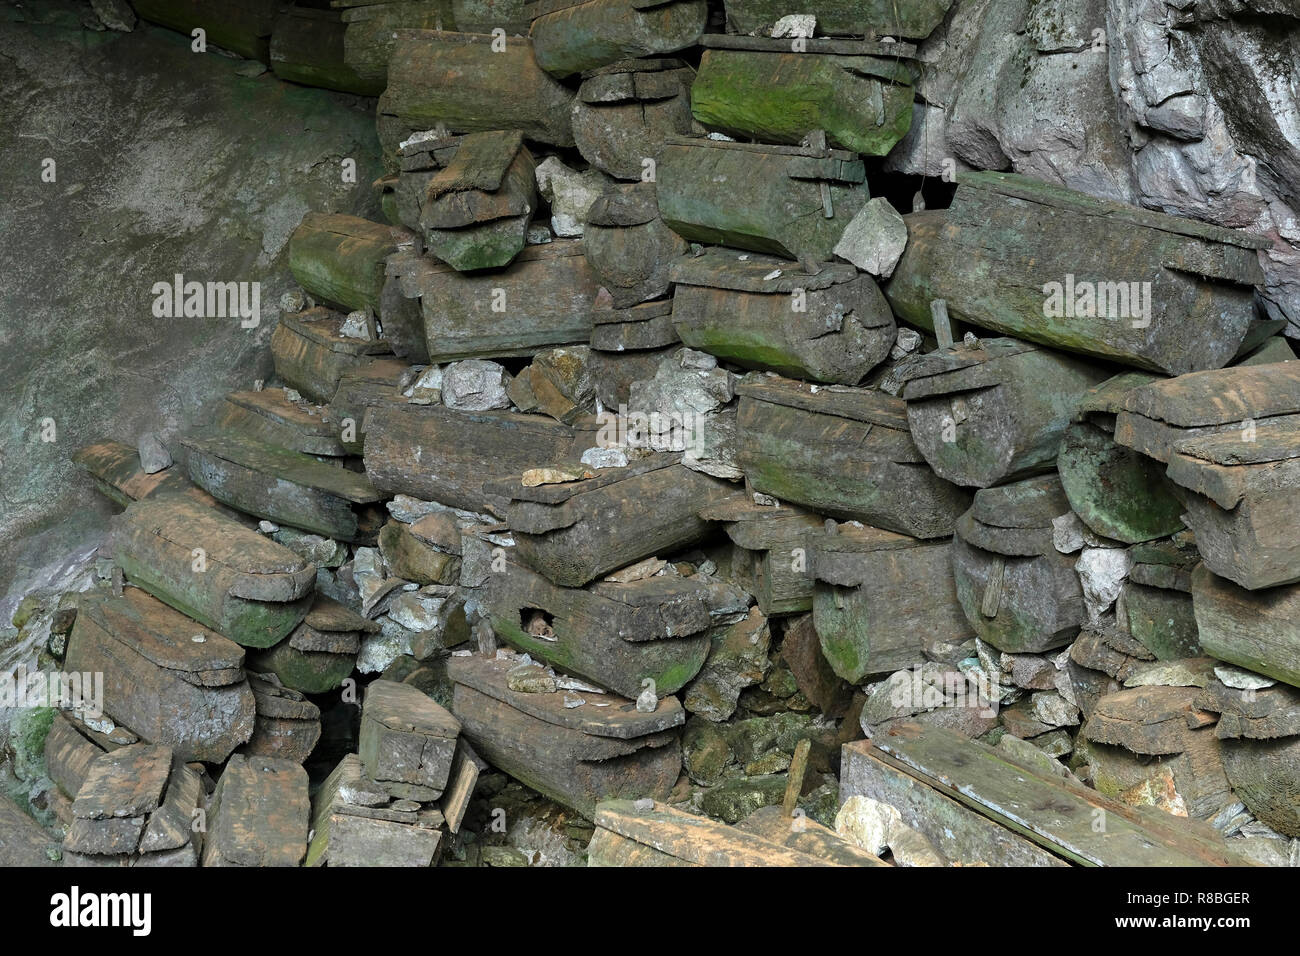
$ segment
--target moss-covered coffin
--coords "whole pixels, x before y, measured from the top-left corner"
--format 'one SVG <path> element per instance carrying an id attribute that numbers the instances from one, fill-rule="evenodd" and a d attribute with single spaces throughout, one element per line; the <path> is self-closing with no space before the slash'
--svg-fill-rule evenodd
<path id="1" fill-rule="evenodd" d="M 692 125 L 689 91 L 695 72 L 683 62 L 675 59 L 633 59 L 620 61 L 586 73 L 571 108 L 571 127 L 578 151 L 591 165 L 618 179 L 642 181 L 665 136 L 690 134 Z"/>
<path id="2" fill-rule="evenodd" d="M 103 709 L 106 714 L 146 740 L 170 746 L 186 761 L 222 762 L 254 733 L 255 703 L 243 670 L 244 650 L 225 636 L 200 625 L 137 588 L 127 588 L 120 597 L 88 597 L 82 602 L 69 640 L 65 666 L 72 673 L 103 674 Z"/>
<path id="3" fill-rule="evenodd" d="M 945 299 L 950 318 L 1012 336 L 1169 375 L 1221 367 L 1234 358 L 1253 320 L 1254 286 L 1262 280 L 1257 251 L 1272 245 L 1268 239 L 1093 197 L 1009 173 L 969 173 L 961 175 L 951 208 L 909 214 L 907 246 L 885 291 L 897 315 L 915 326 L 931 329 L 930 302 Z"/>
<path id="4" fill-rule="evenodd" d="M 299 624 L 310 606 L 316 577 L 316 566 L 286 548 L 204 506 L 179 496 L 138 500 L 118 518 L 112 536 L 115 557 L 129 579 L 164 602 L 245 647 L 268 647 L 278 642 Z"/>
<path id="5" fill-rule="evenodd" d="M 833 534 L 809 533 L 806 538 L 809 573 L 814 582 L 812 607 L 814 624 L 823 653 L 837 675 L 851 683 L 860 683 L 871 676 L 919 666 L 927 661 L 926 648 L 958 645 L 975 635 L 957 599 L 949 541 L 926 541 L 870 527 L 843 524 Z"/>
<path id="6" fill-rule="evenodd" d="M 1300 687 L 1300 585 L 1292 584 L 1260 590 L 1247 590 L 1227 579 L 1215 574 L 1203 563 L 1192 572 L 1192 596 L 1200 644 L 1207 655 Z"/>
<path id="7" fill-rule="evenodd" d="M 1133 563 L 1117 605 L 1117 613 L 1127 624 L 1128 634 L 1162 660 L 1174 660 L 1199 656 L 1203 653 L 1199 641 L 1191 594 L 1191 570 L 1199 558 L 1194 545 L 1179 548 L 1171 542 L 1152 542 L 1134 547 L 1130 553 Z"/>
<path id="8" fill-rule="evenodd" d="M 594 432 L 577 430 L 543 415 L 526 415 L 504 412 L 465 412 L 438 406 L 374 406 L 366 420 L 365 470 L 374 487 L 386 496 L 400 493 L 482 513 L 486 508 L 504 509 L 508 499 L 486 492 L 484 485 L 493 479 L 507 479 L 528 469 L 576 459 L 594 443 Z"/>
<path id="9" fill-rule="evenodd" d="M 190 35 L 195 28 L 203 29 L 206 44 L 223 48 L 244 57 L 268 63 L 270 40 L 276 15 L 282 4 L 276 0 L 137 0 L 131 4 L 139 18 Z"/>
<path id="10" fill-rule="evenodd" d="M 816 263 L 832 261 L 834 249 L 849 221 L 869 200 L 863 161 L 847 151 L 725 142 L 675 136 L 668 137 L 659 153 L 656 176 L 660 214 L 666 224 L 688 240 L 725 245 Z"/>
<path id="11" fill-rule="evenodd" d="M 1076 420 L 1065 429 L 1056 465 L 1072 509 L 1095 534 L 1130 544 L 1171 535 L 1182 528 L 1182 508 L 1160 463 L 1114 441 L 1117 414 L 1129 389 L 1154 382 L 1155 377 L 1143 372 L 1128 372 L 1115 376 L 1088 392 L 1080 403 Z"/>
<path id="12" fill-rule="evenodd" d="M 766 618 L 805 612 L 812 609 L 813 586 L 805 540 L 809 534 L 821 530 L 824 522 L 821 517 L 791 505 L 757 505 L 751 496 L 740 494 L 701 508 L 700 516 L 706 520 L 719 522 L 734 546 L 731 565 L 731 574 L 755 599 L 759 609 Z"/>
<path id="13" fill-rule="evenodd" d="M 945 537 L 953 531 L 957 517 L 970 505 L 969 493 L 933 474 L 910 437 L 903 401 L 874 389 L 833 386 L 817 387 L 787 379 L 755 376 L 738 385 L 737 459 L 754 489 L 823 514 L 864 523 L 921 538 Z"/>
<path id="14" fill-rule="evenodd" d="M 600 288 L 583 252 L 581 240 L 560 240 L 526 247 L 505 270 L 465 275 L 428 257 L 405 254 L 391 258 L 388 268 L 399 278 L 404 296 L 420 299 L 429 358 L 435 364 L 466 358 L 530 356 L 551 346 L 585 344 L 591 336 L 593 308 Z"/>
<path id="15" fill-rule="evenodd" d="M 517 131 L 497 131 L 464 135 L 449 163 L 431 177 L 425 189 L 418 220 L 430 253 L 460 272 L 508 265 L 525 246 L 529 223 L 538 204 L 534 161 Z"/>
<path id="16" fill-rule="evenodd" d="M 824 130 L 831 145 L 864 155 L 883 156 L 907 134 L 911 125 L 914 94 L 910 70 L 895 57 L 885 58 L 889 45 L 879 44 L 881 56 L 839 55 L 818 52 L 819 41 L 807 40 L 803 52 L 792 52 L 790 39 L 743 38 L 744 49 L 706 48 L 691 92 L 693 117 L 708 128 L 746 139 L 796 145 L 815 130 Z M 741 37 L 704 37 L 705 47 L 724 44 L 731 48 Z"/>
<path id="17" fill-rule="evenodd" d="M 1087 618 L 1079 576 L 1074 568 L 1076 557 L 1057 552 L 1052 539 L 1052 520 L 1068 511 L 1069 505 L 1056 474 L 977 491 L 971 510 L 958 520 L 952 548 L 952 562 L 958 600 L 970 626 L 981 640 L 1007 653 L 1039 653 L 1069 644 Z"/>
<path id="18" fill-rule="evenodd" d="M 527 487 L 517 478 L 486 484 L 488 493 L 508 499 L 504 518 L 515 535 L 519 559 L 557 584 L 577 588 L 600 576 L 650 556 L 671 553 L 702 540 L 710 531 L 710 523 L 698 517 L 698 510 L 735 492 L 733 485 L 680 465 L 681 454 L 661 454 L 635 461 L 624 467 L 600 469 L 591 479 Z"/>
<path id="19" fill-rule="evenodd" d="M 673 323 L 681 342 L 742 366 L 815 381 L 854 385 L 887 356 L 898 331 L 887 302 L 871 277 L 844 263 L 823 263 L 815 276 L 785 260 L 716 248 L 697 256 L 686 255 L 673 262 L 669 275 L 674 284 Z"/>
<path id="20" fill-rule="evenodd" d="M 248 665 L 255 670 L 274 673 L 285 686 L 304 693 L 324 693 L 337 688 L 353 671 L 363 636 L 380 631 L 379 625 L 362 617 L 338 602 L 318 592 L 304 620 L 287 638 L 270 649 L 249 652 Z"/>
<path id="21" fill-rule="evenodd" d="M 385 341 L 350 338 L 340 333 L 346 316 L 317 305 L 300 313 L 283 312 L 271 338 L 271 351 L 276 373 L 284 382 L 315 402 L 324 403 L 334 398 L 342 374 L 371 356 L 389 353 L 390 349 Z"/>
<path id="22" fill-rule="evenodd" d="M 1082 360 L 1010 338 L 980 340 L 979 347 L 942 349 L 912 358 L 894 374 L 907 382 L 903 392 L 911 434 L 923 456 L 939 476 L 960 485 L 981 488 L 1050 468 L 1056 459 L 1063 433 L 1085 392 L 1107 378 L 1108 372 Z"/>
<path id="23" fill-rule="evenodd" d="M 519 129 L 527 138 L 562 147 L 575 145 L 568 119 L 573 93 L 538 65 L 531 38 L 423 30 L 399 30 L 388 66 L 388 86 L 379 103 L 379 112 L 411 130 L 428 130 L 441 125 L 450 133 L 464 133 L 506 129 Z"/>
<path id="24" fill-rule="evenodd" d="M 384 280 L 384 260 L 404 242 L 409 242 L 410 236 L 405 230 L 342 214 L 308 212 L 289 239 L 289 265 L 296 281 L 315 298 L 348 311 L 368 309 L 378 313 Z"/>
<path id="25" fill-rule="evenodd" d="M 273 388 L 258 390 L 244 390 L 228 394 L 219 406 L 214 423 L 216 427 L 244 435 L 303 454 L 327 457 L 343 457 L 348 453 L 340 440 L 340 429 L 326 407 L 291 401 L 283 389 Z"/>
<path id="26" fill-rule="evenodd" d="M 662 698 L 653 712 L 639 712 L 630 700 L 592 693 L 519 693 L 508 688 L 507 674 L 515 662 L 474 656 L 449 659 L 448 675 L 455 683 L 453 710 L 472 746 L 490 763 L 538 791 L 591 818 L 596 802 L 613 797 L 664 799 L 672 789 L 682 769 L 677 729 L 684 723 L 685 713 L 675 696 Z M 565 697 L 578 696 L 584 703 L 567 707 Z"/>
<path id="27" fill-rule="evenodd" d="M 804 0 L 798 6 L 798 12 L 815 15 L 817 33 L 821 35 L 850 37 L 885 36 L 921 39 L 929 35 L 942 21 L 953 0 Z M 782 0 L 726 0 L 725 7 L 727 29 L 729 33 L 768 36 L 776 22 L 794 10 Z"/>
<path id="28" fill-rule="evenodd" d="M 260 518 L 339 540 L 349 541 L 374 536 L 380 526 L 363 506 L 377 503 L 381 498 L 364 475 L 337 464 L 230 431 L 209 427 L 186 436 L 180 441 L 186 450 L 190 477 L 219 501 Z"/>
<path id="29" fill-rule="evenodd" d="M 345 62 L 345 25 L 339 11 L 307 8 L 294 6 L 286 8 L 276 17 L 270 42 L 269 53 L 271 69 L 279 78 L 293 82 L 367 96 L 379 96 L 385 85 L 382 78 L 363 78 Z"/>
<path id="30" fill-rule="evenodd" d="M 534 0 L 525 7 L 533 18 L 530 33 L 538 65 L 559 78 L 631 58 L 656 56 L 687 48 L 695 44 L 703 32 L 707 17 L 707 3 L 703 0 Z"/>
<path id="31" fill-rule="evenodd" d="M 627 308 L 664 294 L 670 289 L 669 264 L 688 251 L 688 244 L 662 222 L 659 216 L 653 182 L 613 185 L 588 208 L 582 244 L 587 259 L 599 283 L 609 292 L 615 308 Z"/>
<path id="32" fill-rule="evenodd" d="M 708 655 L 713 614 L 738 610 L 735 591 L 702 574 L 687 578 L 665 575 L 627 583 L 597 582 L 585 588 L 561 588 L 519 562 L 518 556 L 507 553 L 487 576 L 481 592 L 482 606 L 497 635 L 514 646 L 569 673 L 575 674 L 631 698 L 643 692 L 642 680 L 652 679 L 659 697 L 675 693 L 698 673 Z"/>

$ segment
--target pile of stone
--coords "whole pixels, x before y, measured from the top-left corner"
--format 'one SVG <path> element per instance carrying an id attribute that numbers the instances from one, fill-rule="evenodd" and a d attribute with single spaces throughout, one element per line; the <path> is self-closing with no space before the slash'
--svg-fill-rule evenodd
<path id="1" fill-rule="evenodd" d="M 569 841 L 596 865 L 1300 864 L 1300 630 L 1300 552 L 1294 534 L 1300 476 L 1300 362 L 1254 304 L 1268 238 L 1142 209 L 1004 172 L 963 172 L 947 206 L 901 214 L 868 190 L 869 166 L 911 133 L 922 73 L 916 45 L 942 22 L 950 2 L 854 6 L 822 1 L 797 18 L 767 0 L 727 0 L 724 33 L 702 1 L 544 0 L 511 5 L 399 0 L 208 21 L 210 41 L 268 61 L 283 78 L 374 95 L 387 174 L 375 184 L 388 223 L 309 212 L 290 239 L 290 268 L 303 291 L 287 295 L 270 345 L 277 379 L 227 396 L 213 422 L 176 440 L 177 463 L 158 467 L 116 441 L 85 448 L 77 460 L 123 511 L 107 553 L 118 572 L 78 603 L 60 666 L 105 674 L 104 718 L 61 711 L 45 741 L 72 862 L 421 866 L 503 860 L 489 817 L 505 775 L 567 810 Z M 178 841 L 177 819 L 206 807 L 207 829 Z M 172 4 L 148 2 L 138 13 L 186 29 Z"/>

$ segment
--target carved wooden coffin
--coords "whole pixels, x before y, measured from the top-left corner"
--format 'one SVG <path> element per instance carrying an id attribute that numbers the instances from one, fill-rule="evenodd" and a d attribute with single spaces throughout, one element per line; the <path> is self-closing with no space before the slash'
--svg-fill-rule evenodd
<path id="1" fill-rule="evenodd" d="M 205 30 L 206 43 L 264 63 L 269 62 L 269 44 L 276 15 L 281 5 L 273 0 L 141 0 L 131 6 L 141 19 L 190 35 L 196 27 Z"/>
<path id="2" fill-rule="evenodd" d="M 281 758 L 302 764 L 311 753 L 321 735 L 320 709 L 297 691 L 280 685 L 274 674 L 268 675 L 248 672 L 248 680 L 255 699 L 256 713 L 253 735 L 241 749 L 241 753 Z"/>
<path id="3" fill-rule="evenodd" d="M 823 129 L 830 145 L 863 155 L 884 156 L 910 131 L 914 95 L 911 71 L 899 58 L 905 53 L 894 43 L 852 43 L 807 39 L 794 51 L 790 39 L 712 35 L 701 38 L 704 51 L 691 93 L 693 117 L 703 125 L 742 139 L 797 145 L 811 133 Z"/>
<path id="4" fill-rule="evenodd" d="M 983 641 L 1007 653 L 1043 652 L 1069 643 L 1087 618 L 1080 581 L 1074 567 L 1076 558 L 1056 551 L 1052 538 L 1052 520 L 1070 510 L 1058 477 L 1055 473 L 977 492 L 971 510 L 959 519 L 951 550 L 958 599 L 971 627 Z"/>
<path id="5" fill-rule="evenodd" d="M 560 78 L 632 57 L 651 57 L 673 52 L 694 45 L 703 32 L 707 17 L 707 3 L 702 0 L 533 0 L 525 8 L 533 18 L 530 33 L 539 67 Z"/>
<path id="6" fill-rule="evenodd" d="M 1259 590 L 1247 590 L 1227 579 L 1216 575 L 1203 563 L 1192 572 L 1192 598 L 1200 645 L 1208 655 L 1300 687 L 1300 585 L 1294 584 Z"/>
<path id="7" fill-rule="evenodd" d="M 697 256 L 685 255 L 674 262 L 668 274 L 674 284 L 672 323 L 684 344 L 742 366 L 815 381 L 854 385 L 887 356 L 898 332 L 887 302 L 871 277 L 844 263 L 824 263 L 814 276 L 785 260 L 716 248 Z"/>
<path id="8" fill-rule="evenodd" d="M 571 118 L 572 131 L 579 153 L 593 166 L 618 179 L 641 180 L 665 136 L 690 134 L 692 128 L 690 94 L 694 71 L 682 61 L 673 59 L 630 59 L 617 62 L 585 73 L 572 107 Z"/>
<path id="9" fill-rule="evenodd" d="M 338 11 L 291 6 L 283 9 L 276 18 L 270 40 L 269 56 L 271 69 L 278 78 L 292 82 L 367 96 L 376 96 L 384 91 L 383 79 L 367 79 L 360 76 L 347 64 L 345 56 L 345 32 L 347 28 Z"/>
<path id="10" fill-rule="evenodd" d="M 953 0 L 911 0 L 905 3 L 882 0 L 806 0 L 799 7 L 799 12 L 815 15 L 818 35 L 844 37 L 885 36 L 920 39 L 929 35 L 942 21 Z M 775 23 L 790 12 L 789 5 L 776 0 L 728 0 L 725 4 L 727 33 L 769 36 Z"/>
<path id="11" fill-rule="evenodd" d="M 204 848 L 202 862 L 204 866 L 295 867 L 301 865 L 306 852 L 310 814 L 307 774 L 299 764 L 281 758 L 236 754 L 227 763 L 210 801 L 207 817 L 209 829 Z"/>
<path id="12" fill-rule="evenodd" d="M 116 560 L 121 564 L 128 579 L 197 621 L 248 647 L 266 647 L 275 644 L 301 621 L 311 603 L 317 568 L 290 550 L 205 507 L 178 496 L 138 501 L 122 513 L 113 534 Z"/>
<path id="13" fill-rule="evenodd" d="M 1257 252 L 1272 245 L 1269 239 L 1105 200 L 1009 173 L 963 173 L 950 208 L 907 215 L 909 242 L 885 291 L 897 316 L 916 326 L 931 329 L 930 302 L 943 298 L 953 319 L 1038 343 L 1168 374 L 1221 367 L 1234 358 L 1253 320 L 1253 287 L 1263 279 Z"/>
<path id="14" fill-rule="evenodd" d="M 516 647 L 567 672 L 577 674 L 621 694 L 634 698 L 646 689 L 642 681 L 651 680 L 659 697 L 674 693 L 690 681 L 704 664 L 710 645 L 710 630 L 716 617 L 746 610 L 747 600 L 719 582 L 700 574 L 687 578 L 665 574 L 627 583 L 597 582 L 585 588 L 561 588 L 526 567 L 506 551 L 497 566 L 505 569 L 488 573 L 481 592 L 482 606 L 496 634 Z"/>
<path id="15" fill-rule="evenodd" d="M 308 212 L 291 236 L 289 242 L 289 265 L 295 279 L 313 297 L 348 311 L 366 309 L 378 312 L 384 279 L 384 259 L 398 249 L 399 242 L 410 240 L 404 229 L 341 214 Z"/>
<path id="16" fill-rule="evenodd" d="M 408 524 L 394 520 L 388 522 L 379 533 L 378 544 L 386 564 L 393 575 L 420 585 L 458 583 L 461 565 L 460 557 L 461 551 L 460 532 L 451 514 L 434 512 Z"/>
<path id="17" fill-rule="evenodd" d="M 324 693 L 338 688 L 353 671 L 363 636 L 380 631 L 380 625 L 361 616 L 335 600 L 317 592 L 304 620 L 289 636 L 271 648 L 249 652 L 248 665 L 262 672 L 273 673 L 284 686 L 305 693 Z"/>
<path id="18" fill-rule="evenodd" d="M 913 357 L 894 374 L 907 380 L 903 395 L 913 440 L 937 475 L 961 486 L 985 487 L 1051 467 L 1055 463 L 1064 430 L 1076 412 L 1084 393 L 1107 377 L 1107 372 L 1083 361 L 1009 338 L 981 340 L 978 348 L 955 347 Z"/>
<path id="19" fill-rule="evenodd" d="M 313 798 L 312 836 L 304 865 L 355 866 L 425 867 L 436 865 L 441 847 L 443 814 L 435 807 L 423 807 L 417 810 L 392 807 L 393 797 L 380 787 L 365 779 L 359 755 L 347 754 L 323 784 Z"/>
<path id="20" fill-rule="evenodd" d="M 578 587 L 602 575 L 659 553 L 670 553 L 699 541 L 709 533 L 709 523 L 698 516 L 699 509 L 734 492 L 730 484 L 681 466 L 679 454 L 662 454 L 632 462 L 627 467 L 602 469 L 584 480 L 527 487 L 518 478 L 486 485 L 487 492 L 510 500 L 503 517 L 515 535 L 520 560 L 561 586 Z"/>
<path id="21" fill-rule="evenodd" d="M 448 784 L 460 726 L 456 718 L 415 686 L 380 679 L 367 686 L 362 711 L 359 753 L 365 776 L 395 796 L 423 802 L 438 799 Z"/>
<path id="22" fill-rule="evenodd" d="M 367 420 L 366 473 L 376 488 L 385 495 L 403 494 L 481 513 L 489 505 L 503 509 L 507 499 L 487 491 L 485 485 L 495 478 L 503 479 L 531 468 L 576 458 L 592 443 L 590 433 L 578 431 L 541 415 L 522 415 L 504 412 L 465 412 L 438 406 L 374 407 Z"/>
<path id="23" fill-rule="evenodd" d="M 1136 546 L 1130 552 L 1133 563 L 1116 609 L 1127 622 L 1128 633 L 1159 659 L 1168 660 L 1196 657 L 1202 654 L 1191 594 L 1191 572 L 1199 558 L 1194 544 L 1180 549 L 1171 542 L 1157 541 Z"/>
<path id="24" fill-rule="evenodd" d="M 346 316 L 321 307 L 315 307 L 300 313 L 283 313 L 270 341 L 276 373 L 282 380 L 313 401 L 320 403 L 329 402 L 334 396 L 343 373 L 362 363 L 366 357 L 391 352 L 389 346 L 382 341 L 356 339 L 343 335 L 340 331 Z"/>
<path id="25" fill-rule="evenodd" d="M 824 654 L 838 676 L 856 685 L 872 675 L 885 674 L 925 664 L 927 649 L 957 646 L 975 635 L 959 604 L 952 568 L 950 541 L 925 541 L 866 526 L 840 524 L 833 534 L 809 533 L 806 540 L 809 575 L 815 581 L 812 605 L 814 625 Z"/>
<path id="26" fill-rule="evenodd" d="M 227 395 L 218 409 L 214 423 L 218 428 L 237 433 L 302 454 L 329 457 L 343 457 L 349 453 L 340 440 L 340 429 L 325 406 L 314 405 L 304 401 L 290 401 L 283 389 L 271 388 L 233 392 Z"/>
<path id="27" fill-rule="evenodd" d="M 506 675 L 516 662 L 475 656 L 453 656 L 448 662 L 448 674 L 455 683 L 453 709 L 465 735 L 488 762 L 540 792 L 591 818 L 599 801 L 614 798 L 666 798 L 682 772 L 677 728 L 684 723 L 685 713 L 675 696 L 661 699 L 652 713 L 639 712 L 633 700 L 588 692 L 523 693 L 509 689 Z M 583 701 L 575 707 L 566 705 L 566 697 Z"/>
<path id="28" fill-rule="evenodd" d="M 583 250 L 598 281 L 610 294 L 615 308 L 626 308 L 664 294 L 670 289 L 669 264 L 688 250 L 688 243 L 662 223 L 659 217 L 653 182 L 613 185 L 589 207 L 583 233 Z"/>
<path id="29" fill-rule="evenodd" d="M 69 641 L 65 665 L 70 672 L 103 673 L 105 713 L 150 742 L 171 746 L 183 759 L 220 763 L 254 732 L 255 703 L 243 671 L 244 650 L 218 633 L 191 620 L 136 588 L 127 588 L 121 597 L 87 598 L 81 606 Z"/>
<path id="30" fill-rule="evenodd" d="M 180 439 L 186 449 L 190 477 L 221 502 L 264 519 L 344 541 L 375 535 L 379 526 L 375 510 L 363 508 L 381 500 L 365 475 L 315 457 L 218 428 L 208 428 Z"/>
<path id="31" fill-rule="evenodd" d="M 458 271 L 501 267 L 510 263 L 525 246 L 528 228 L 538 203 L 534 160 L 518 131 L 496 131 L 464 135 L 449 163 L 430 178 L 421 203 L 419 221 L 429 252 Z"/>
<path id="32" fill-rule="evenodd" d="M 388 87 L 379 102 L 379 113 L 394 116 L 410 129 L 431 129 L 441 125 L 449 132 L 463 133 L 515 128 L 531 139 L 563 147 L 575 145 L 568 120 L 573 93 L 540 67 L 534 55 L 534 40 L 526 37 L 495 37 L 490 33 L 456 33 L 428 30 L 398 30 L 388 67 Z"/>
<path id="33" fill-rule="evenodd" d="M 739 397 L 737 458 L 754 489 L 823 514 L 865 523 L 921 538 L 946 537 L 969 502 L 969 493 L 934 475 L 908 434 L 904 401 L 872 389 L 834 386 L 818 387 L 777 377 L 754 377 L 736 387 Z"/>
<path id="34" fill-rule="evenodd" d="M 661 217 L 670 228 L 689 240 L 769 253 L 811 264 L 832 261 L 833 250 L 849 221 L 869 200 L 862 160 L 845 150 L 751 144 L 669 136 L 660 151 L 657 169 L 657 195 Z"/>
<path id="35" fill-rule="evenodd" d="M 813 581 L 809 571 L 806 536 L 823 528 L 823 518 L 790 505 L 757 505 L 751 496 L 735 495 L 700 509 L 701 519 L 722 522 L 726 534 L 735 547 L 732 558 L 731 571 L 738 583 L 753 595 L 761 612 L 767 618 L 809 611 L 813 606 Z"/>

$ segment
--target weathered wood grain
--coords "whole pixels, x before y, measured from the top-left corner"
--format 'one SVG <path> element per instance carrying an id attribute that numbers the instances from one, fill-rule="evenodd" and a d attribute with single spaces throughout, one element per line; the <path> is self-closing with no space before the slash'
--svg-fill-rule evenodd
<path id="1" fill-rule="evenodd" d="M 378 313 L 384 275 L 383 266 L 385 258 L 397 250 L 399 242 L 409 235 L 402 229 L 343 214 L 308 212 L 289 240 L 289 265 L 295 279 L 316 298 L 341 307 L 346 311 L 369 309 Z"/>
<path id="2" fill-rule="evenodd" d="M 559 78 L 633 57 L 648 57 L 669 53 L 692 46 L 703 32 L 707 17 L 707 4 L 702 0 L 659 0 L 651 3 L 635 0 L 584 0 L 580 2 L 559 4 L 542 0 L 527 5 L 533 17 L 530 33 L 539 66 Z"/>
<path id="3" fill-rule="evenodd" d="M 390 352 L 386 343 L 348 338 L 339 332 L 345 316 L 322 307 L 316 307 L 300 313 L 282 313 L 278 325 L 272 334 L 271 347 L 276 373 L 282 380 L 313 401 L 323 404 L 333 399 L 342 375 L 362 363 L 367 356 Z"/>
<path id="4" fill-rule="evenodd" d="M 1215 574 L 1206 565 L 1200 565 L 1192 572 L 1192 598 L 1200 644 L 1206 653 L 1214 657 L 1280 680 L 1293 686 L 1300 686 L 1300 584 L 1251 591 Z"/>
<path id="5" fill-rule="evenodd" d="M 669 265 L 688 250 L 688 244 L 659 219 L 653 182 L 613 185 L 589 207 L 583 235 L 583 251 L 598 281 L 610 294 L 615 308 L 626 308 L 665 294 L 670 288 Z"/>
<path id="6" fill-rule="evenodd" d="M 695 71 L 681 61 L 669 59 L 633 59 L 618 62 L 586 73 L 571 110 L 572 131 L 579 153 L 593 166 L 618 179 L 639 181 L 646 172 L 647 161 L 653 160 L 664 136 L 690 134 L 692 126 L 689 92 Z"/>
<path id="7" fill-rule="evenodd" d="M 202 859 L 204 866 L 296 867 L 302 864 L 306 852 L 310 813 L 307 775 L 300 765 L 283 759 L 235 754 L 228 762 L 209 804 L 207 819 L 209 828 Z"/>

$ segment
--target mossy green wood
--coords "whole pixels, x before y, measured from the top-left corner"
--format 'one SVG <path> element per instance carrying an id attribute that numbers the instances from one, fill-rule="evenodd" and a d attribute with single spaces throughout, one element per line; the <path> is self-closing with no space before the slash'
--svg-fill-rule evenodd
<path id="1" fill-rule="evenodd" d="M 942 21 L 953 0 L 803 0 L 798 6 L 797 12 L 815 15 L 818 36 L 861 36 L 876 35 L 920 39 L 928 36 Z M 768 36 L 777 21 L 794 11 L 786 0 L 726 0 L 725 7 L 728 32 Z"/>
<path id="2" fill-rule="evenodd" d="M 707 18 L 707 0 L 661 0 L 653 4 L 628 0 L 588 0 L 537 17 L 533 21 L 530 33 L 538 65 L 555 76 L 564 77 L 629 58 L 655 56 L 693 46 L 703 32 Z"/>
<path id="3" fill-rule="evenodd" d="M 275 673 L 285 686 L 304 693 L 324 693 L 337 689 L 355 668 L 356 655 L 303 651 L 291 647 L 287 639 L 270 648 L 249 655 L 249 667 L 255 671 Z"/>
<path id="4" fill-rule="evenodd" d="M 385 258 L 397 249 L 393 227 L 346 215 L 327 213 L 308 213 L 289 239 L 289 267 L 298 283 L 317 299 L 343 307 L 347 311 L 370 309 L 378 314 L 384 281 Z"/>
<path id="5" fill-rule="evenodd" d="M 276 18 L 270 42 L 270 66 L 277 77 L 292 82 L 366 96 L 376 96 L 383 92 L 385 84 L 382 78 L 362 78 L 345 62 L 345 32 L 347 28 L 337 11 L 291 7 Z"/>
<path id="6" fill-rule="evenodd" d="M 195 28 L 203 29 L 206 43 L 264 63 L 269 62 L 269 43 L 276 14 L 282 4 L 276 0 L 136 0 L 131 5 L 141 19 L 190 35 Z"/>
<path id="7" fill-rule="evenodd" d="M 771 52 L 711 49 L 704 52 L 691 92 L 692 114 L 699 123 L 730 135 L 774 143 L 799 144 L 811 131 L 824 130 L 831 145 L 865 155 L 884 156 L 906 135 L 911 125 L 914 94 L 908 70 L 897 62 L 866 56 L 838 56 L 801 52 Z"/>
<path id="8" fill-rule="evenodd" d="M 1112 539 L 1132 544 L 1170 535 L 1182 528 L 1182 508 L 1160 463 L 1116 443 L 1110 433 L 1090 422 L 1075 422 L 1066 429 L 1057 463 L 1061 480 L 1072 509 L 1093 532 Z"/>
<path id="9" fill-rule="evenodd" d="M 434 176 L 428 192 L 423 198 L 419 223 L 424 229 L 429 252 L 461 272 L 506 266 L 523 250 L 534 211 L 538 208 L 535 165 L 532 155 L 515 140 L 496 135 L 488 146 L 477 142 L 475 133 L 462 138 L 462 144 L 447 168 Z M 461 182 L 449 190 L 438 189 L 444 178 L 454 179 L 460 175 Z M 514 146 L 513 158 L 492 154 L 492 150 L 508 150 Z M 504 174 L 498 179 L 495 174 L 502 162 L 507 163 Z"/>
<path id="10" fill-rule="evenodd" d="M 379 85 L 378 93 L 382 93 L 387 84 L 389 62 L 397 41 L 397 31 L 405 29 L 427 30 L 454 29 L 450 0 L 421 0 L 417 2 L 403 2 L 369 4 L 348 8 L 341 13 L 346 27 L 343 50 L 345 63 L 360 79 Z"/>
<path id="11" fill-rule="evenodd" d="M 1172 660 L 1200 656 L 1203 652 L 1198 639 L 1198 630 L 1191 596 L 1181 590 L 1151 587 L 1129 581 L 1124 584 L 1123 603 L 1129 634 L 1161 660 Z"/>
<path id="12" fill-rule="evenodd" d="M 1011 174 L 979 173 L 962 176 L 951 208 L 906 215 L 910 240 L 885 291 L 897 316 L 921 328 L 932 329 L 930 302 L 945 299 L 951 319 L 1051 346 L 1172 375 L 1220 367 L 1233 359 L 1254 318 L 1254 285 L 1262 281 L 1257 251 L 1267 239 L 1126 206 Z M 1069 287 L 1075 288 L 1074 315 L 1054 316 L 1050 294 Z M 1094 314 L 1088 314 L 1086 291 L 1094 292 Z M 1141 314 L 1149 293 L 1150 316 Z"/>

